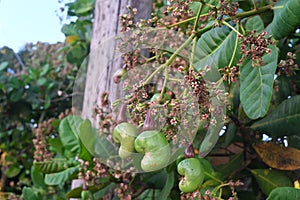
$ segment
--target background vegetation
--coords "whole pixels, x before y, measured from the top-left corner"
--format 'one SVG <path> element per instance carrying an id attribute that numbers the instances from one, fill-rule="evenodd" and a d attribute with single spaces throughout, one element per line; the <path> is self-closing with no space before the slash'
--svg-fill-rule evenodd
<path id="1" fill-rule="evenodd" d="M 83 94 L 73 93 L 73 83 L 79 68 L 88 54 L 91 38 L 95 0 L 77 0 L 64 6 L 70 16 L 75 16 L 77 20 L 63 26 L 62 31 L 66 36 L 66 43 L 48 44 L 42 43 L 28 44 L 17 54 L 7 47 L 2 47 L 0 51 L 0 153 L 1 157 L 0 198 L 11 199 L 66 199 L 72 197 L 91 199 L 186 199 L 194 197 L 196 199 L 300 199 L 299 180 L 300 156 L 299 152 L 300 144 L 299 128 L 300 114 L 300 73 L 298 69 L 300 62 L 300 43 L 299 36 L 300 2 L 296 0 L 274 2 L 270 1 L 216 1 L 212 0 L 198 1 L 154 1 L 153 18 L 147 22 L 141 21 L 142 27 L 158 27 L 180 32 L 194 41 L 194 60 L 192 68 L 197 71 L 207 64 L 216 69 L 222 74 L 228 100 L 225 129 L 223 136 L 215 135 L 219 140 L 210 153 L 200 160 L 203 166 L 204 180 L 193 193 L 181 193 L 178 184 L 181 178 L 177 171 L 177 165 L 181 159 L 158 171 L 138 174 L 109 169 L 94 158 L 84 145 L 74 128 L 80 128 L 80 134 L 88 134 L 89 138 L 99 137 L 99 132 L 91 127 L 89 121 L 73 115 L 72 97 Z M 206 126 L 200 126 L 193 145 L 196 158 L 204 145 Z M 129 14 L 120 17 L 123 31 L 138 27 L 133 22 L 135 10 L 129 9 Z M 173 54 L 168 51 L 161 50 L 150 54 L 157 63 L 168 62 Z M 127 65 L 126 70 L 134 67 L 132 60 L 137 54 L 123 56 Z M 71 181 L 79 178 L 85 181 L 83 186 L 71 189 Z M 171 66 L 176 69 L 182 66 L 176 59 Z M 100 141 L 101 146 L 109 147 L 106 141 Z M 113 128 L 116 123 L 110 122 Z M 270 142 L 262 143 L 263 139 Z M 210 48 L 204 49 L 205 44 Z"/>

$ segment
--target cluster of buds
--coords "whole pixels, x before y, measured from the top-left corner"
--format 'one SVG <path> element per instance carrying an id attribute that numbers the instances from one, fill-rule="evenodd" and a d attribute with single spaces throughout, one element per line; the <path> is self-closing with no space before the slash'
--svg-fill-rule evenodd
<path id="1" fill-rule="evenodd" d="M 238 77 L 239 77 L 240 72 L 238 67 L 236 66 L 231 67 L 226 66 L 220 70 L 223 72 L 223 79 L 224 81 L 228 81 L 229 83 L 232 82 L 236 82 Z"/>
<path id="2" fill-rule="evenodd" d="M 86 161 L 76 158 L 76 160 L 80 163 L 80 167 L 78 175 L 78 178 L 84 180 L 86 186 L 92 185 L 96 185 L 100 184 L 98 181 L 100 177 L 107 177 L 108 175 L 108 173 L 106 168 L 103 164 L 102 165 L 98 159 L 95 158 L 94 157 L 92 162 Z"/>
<path id="3" fill-rule="evenodd" d="M 133 199 L 132 196 L 132 192 L 129 188 L 128 184 L 124 183 L 120 183 L 118 188 L 115 189 L 115 191 L 117 194 L 119 198 L 119 199 L 124 200 L 129 200 Z"/>
<path id="4" fill-rule="evenodd" d="M 271 39 L 270 37 L 266 37 L 267 33 L 268 32 L 264 31 L 261 33 L 257 34 L 255 29 L 254 30 L 250 32 L 248 36 L 244 37 L 241 35 L 237 36 L 242 40 L 241 49 L 243 55 L 242 59 L 239 61 L 240 63 L 248 56 L 250 56 L 252 60 L 252 66 L 263 66 L 264 64 L 262 57 L 266 54 L 270 54 L 272 50 L 268 48 L 267 49 L 268 45 L 273 45 L 274 43 Z"/>
<path id="5" fill-rule="evenodd" d="M 106 133 L 110 133 L 112 127 L 114 122 L 113 121 L 111 111 L 111 105 L 109 99 L 109 94 L 108 92 L 104 92 L 100 94 L 100 106 L 96 105 L 94 107 L 94 114 L 93 116 L 97 121 L 99 123 L 100 131 L 101 134 Z"/>
<path id="6" fill-rule="evenodd" d="M 172 5 L 167 8 L 167 12 L 172 12 L 172 16 L 175 17 L 182 17 L 186 15 L 193 15 L 193 11 L 190 9 L 189 4 L 190 2 L 191 4 L 192 0 L 188 0 L 184 1 L 176 0 L 178 1 L 174 2 L 174 0 L 171 0 Z M 173 1 L 174 3 L 172 3 Z"/>
<path id="7" fill-rule="evenodd" d="M 35 148 L 34 155 L 34 161 L 37 162 L 49 161 L 53 156 L 53 153 L 50 152 L 48 148 L 47 143 L 46 137 L 51 133 L 52 133 L 53 128 L 51 124 L 53 120 L 54 119 L 50 119 L 48 120 L 38 124 L 38 127 L 33 129 L 32 131 L 35 136 L 34 140 L 33 138 L 33 143 Z"/>
<path id="8" fill-rule="evenodd" d="M 299 70 L 299 68 L 298 64 L 295 63 L 296 55 L 290 52 L 288 52 L 286 58 L 286 60 L 281 60 L 278 66 L 279 68 L 277 75 L 281 75 L 281 73 L 284 73 L 287 77 L 291 76 L 295 74 L 295 70 Z"/>
<path id="9" fill-rule="evenodd" d="M 181 196 L 181 200 L 191 199 L 194 200 L 194 199 L 201 200 L 216 200 L 220 199 L 216 197 L 211 197 L 211 192 L 208 190 L 204 192 L 206 193 L 202 195 L 199 190 L 197 190 L 191 193 L 183 193 Z"/>
<path id="10" fill-rule="evenodd" d="M 220 19 L 224 18 L 222 17 L 224 16 L 228 16 L 233 17 L 236 13 L 239 7 L 239 3 L 237 2 L 233 2 L 230 0 L 220 0 L 220 7 L 219 11 Z"/>
<path id="11" fill-rule="evenodd" d="M 35 148 L 34 155 L 34 161 L 37 162 L 41 162 L 48 161 L 52 159 L 54 155 L 53 153 L 49 151 L 48 147 L 48 143 L 47 141 L 48 137 L 52 137 L 58 131 L 53 128 L 52 123 L 55 118 L 51 118 L 51 119 L 42 122 L 38 124 L 37 128 L 33 128 L 32 131 L 35 136 L 34 140 L 33 138 L 33 143 Z M 75 113 L 76 113 L 76 111 L 73 107 L 72 109 L 67 109 L 57 117 L 61 120 L 66 117 Z"/>
<path id="12" fill-rule="evenodd" d="M 137 13 L 137 9 L 135 8 L 131 8 L 129 5 L 128 7 L 129 13 L 127 13 L 123 15 L 120 16 L 120 24 L 122 28 L 121 27 L 121 32 L 124 32 L 136 27 L 134 21 L 135 17 Z"/>
<path id="13" fill-rule="evenodd" d="M 196 72 L 192 69 L 188 70 L 190 71 L 185 76 L 185 80 L 187 83 L 187 84 L 191 86 L 193 93 L 193 94 L 196 98 L 201 108 L 206 108 L 207 111 L 210 106 L 209 99 L 209 93 L 207 90 L 207 88 L 205 82 L 202 77 L 202 75 L 206 73 L 206 71 L 209 71 L 211 67 L 207 66 L 206 66 L 204 71 L 200 73 L 201 72 Z"/>

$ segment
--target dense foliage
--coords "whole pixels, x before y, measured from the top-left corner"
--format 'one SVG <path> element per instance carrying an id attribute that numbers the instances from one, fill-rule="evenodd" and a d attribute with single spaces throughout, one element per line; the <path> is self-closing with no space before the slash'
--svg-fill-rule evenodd
<path id="1" fill-rule="evenodd" d="M 0 198 L 5 197 L 9 199 L 17 198 L 13 194 L 20 195 L 24 186 L 31 186 L 35 181 L 30 177 L 35 173 L 32 167 L 34 159 L 34 147 L 33 140 L 36 136 L 31 132 L 39 133 L 39 130 L 46 128 L 50 124 L 54 126 L 55 122 L 54 118 L 61 119 L 66 115 L 71 112 L 72 101 L 72 97 L 80 94 L 73 93 L 73 84 L 76 77 L 77 70 L 89 52 L 92 24 L 94 2 L 91 2 L 90 7 L 83 12 L 76 13 L 81 7 L 76 2 L 66 4 L 64 8 L 69 10 L 68 16 L 76 16 L 76 20 L 63 26 L 62 31 L 66 36 L 66 43 L 49 44 L 39 42 L 36 44 L 27 44 L 17 53 L 8 47 L 2 47 L 0 54 L 0 109 L 1 113 L 0 132 L 1 175 L 0 186 Z M 58 132 L 56 130 L 49 132 L 46 139 L 47 143 Z M 54 194 L 57 190 L 47 190 L 44 192 Z"/>
<path id="2" fill-rule="evenodd" d="M 99 120 L 99 130 L 92 127 L 91 122 L 73 114 L 71 107 L 71 98 L 78 94 L 72 93 L 72 84 L 79 66 L 89 51 L 94 2 L 90 0 L 78 0 L 67 5 L 70 16 L 78 16 L 77 21 L 64 26 L 62 30 L 66 35 L 66 44 L 49 45 L 40 43 L 28 46 L 16 56 L 9 48 L 2 48 L 0 69 L 1 115 L 0 129 L 1 147 L 1 183 L 2 195 L 8 198 L 41 199 L 65 199 L 69 198 L 96 199 L 271 199 L 299 199 L 300 140 L 299 131 L 300 111 L 299 52 L 300 0 L 265 1 L 191 0 L 154 1 L 153 17 L 148 20 L 134 20 L 137 10 L 129 7 L 128 14 L 120 16 L 122 31 L 126 33 L 117 48 L 123 53 L 123 70 L 116 73 L 115 82 L 127 83 L 124 89 L 128 95 L 113 103 L 114 116 L 110 111 L 111 106 L 107 100 L 107 94 L 102 94 L 102 106 L 95 108 L 95 115 Z M 167 119 L 162 129 L 157 130 L 157 119 L 153 115 L 162 112 L 157 109 L 160 104 Z M 170 89 L 178 80 L 191 90 Z M 79 178 L 83 185 L 71 189 L 71 181 Z M 131 86 L 128 77 L 132 77 L 143 84 Z M 144 78 L 138 73 L 140 68 L 150 70 Z M 165 33 L 169 34 L 167 45 L 161 39 Z M 161 80 L 155 76 L 161 72 L 165 73 Z M 193 102 L 184 102 L 185 98 L 192 98 Z M 132 53 L 127 46 L 134 47 Z M 196 130 L 194 135 L 187 131 Z M 114 119 L 117 110 L 119 117 Z M 198 126 L 193 129 L 194 121 Z M 144 56 L 145 48 L 148 53 Z"/>

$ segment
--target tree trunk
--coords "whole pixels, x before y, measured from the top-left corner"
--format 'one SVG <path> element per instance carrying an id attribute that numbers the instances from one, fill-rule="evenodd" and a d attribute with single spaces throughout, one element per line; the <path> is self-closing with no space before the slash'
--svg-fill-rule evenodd
<path id="1" fill-rule="evenodd" d="M 113 75 L 117 70 L 121 68 L 122 64 L 121 58 L 115 52 L 115 48 L 116 42 L 113 38 L 120 33 L 119 16 L 128 12 L 127 5 L 131 5 L 132 8 L 137 8 L 138 12 L 137 19 L 146 19 L 151 16 L 152 4 L 152 0 L 97 0 L 95 7 L 95 19 L 93 27 L 93 35 L 91 43 L 91 51 L 89 59 L 85 89 L 83 104 L 82 115 L 83 118 L 89 118 L 94 126 L 98 126 L 94 118 L 93 120 L 93 112 L 95 105 L 100 105 L 100 94 L 104 92 L 110 92 L 110 99 L 116 99 L 120 93 L 119 89 L 116 84 L 113 83 Z"/>
<path id="2" fill-rule="evenodd" d="M 93 27 L 93 34 L 91 42 L 91 51 L 88 62 L 88 67 L 86 77 L 85 89 L 83 103 L 82 114 L 81 112 L 82 117 L 90 119 L 94 127 L 97 127 L 97 122 L 95 118 L 93 118 L 93 113 L 95 105 L 100 105 L 100 94 L 104 92 L 109 92 L 112 96 L 113 99 L 117 98 L 120 93 L 117 85 L 113 83 L 113 73 L 122 67 L 122 60 L 115 53 L 115 41 L 113 38 L 120 33 L 119 16 L 127 12 L 127 5 L 131 5 L 132 8 L 137 8 L 138 12 L 137 19 L 147 19 L 151 16 L 152 4 L 152 0 L 97 0 L 95 6 L 95 15 Z M 72 184 L 72 188 L 77 187 L 83 184 L 83 180 L 77 180 Z M 79 101 L 74 103 L 78 105 Z"/>

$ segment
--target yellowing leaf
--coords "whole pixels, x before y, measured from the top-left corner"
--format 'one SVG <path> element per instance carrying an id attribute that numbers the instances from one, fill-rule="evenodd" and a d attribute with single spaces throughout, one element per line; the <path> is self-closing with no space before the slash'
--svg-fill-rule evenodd
<path id="1" fill-rule="evenodd" d="M 262 160 L 264 162 L 269 166 L 276 169 L 285 170 L 293 170 L 300 169 L 300 150 L 293 148 L 289 147 L 285 147 L 277 144 L 271 143 L 261 143 L 253 146 L 255 150 L 259 156 Z"/>
<path id="2" fill-rule="evenodd" d="M 294 182 L 294 188 L 299 189 L 300 189 L 300 184 L 298 180 L 297 180 L 295 181 Z"/>
<path id="3" fill-rule="evenodd" d="M 81 39 L 79 38 L 81 37 L 74 35 L 70 36 L 67 36 L 65 40 L 65 43 L 69 44 L 73 44 Z"/>
<path id="4" fill-rule="evenodd" d="M 256 180 L 264 194 L 269 195 L 273 189 L 280 187 L 292 187 L 292 181 L 281 171 L 272 170 L 268 169 L 254 169 L 249 171 L 251 171 L 251 172 L 254 176 Z"/>

